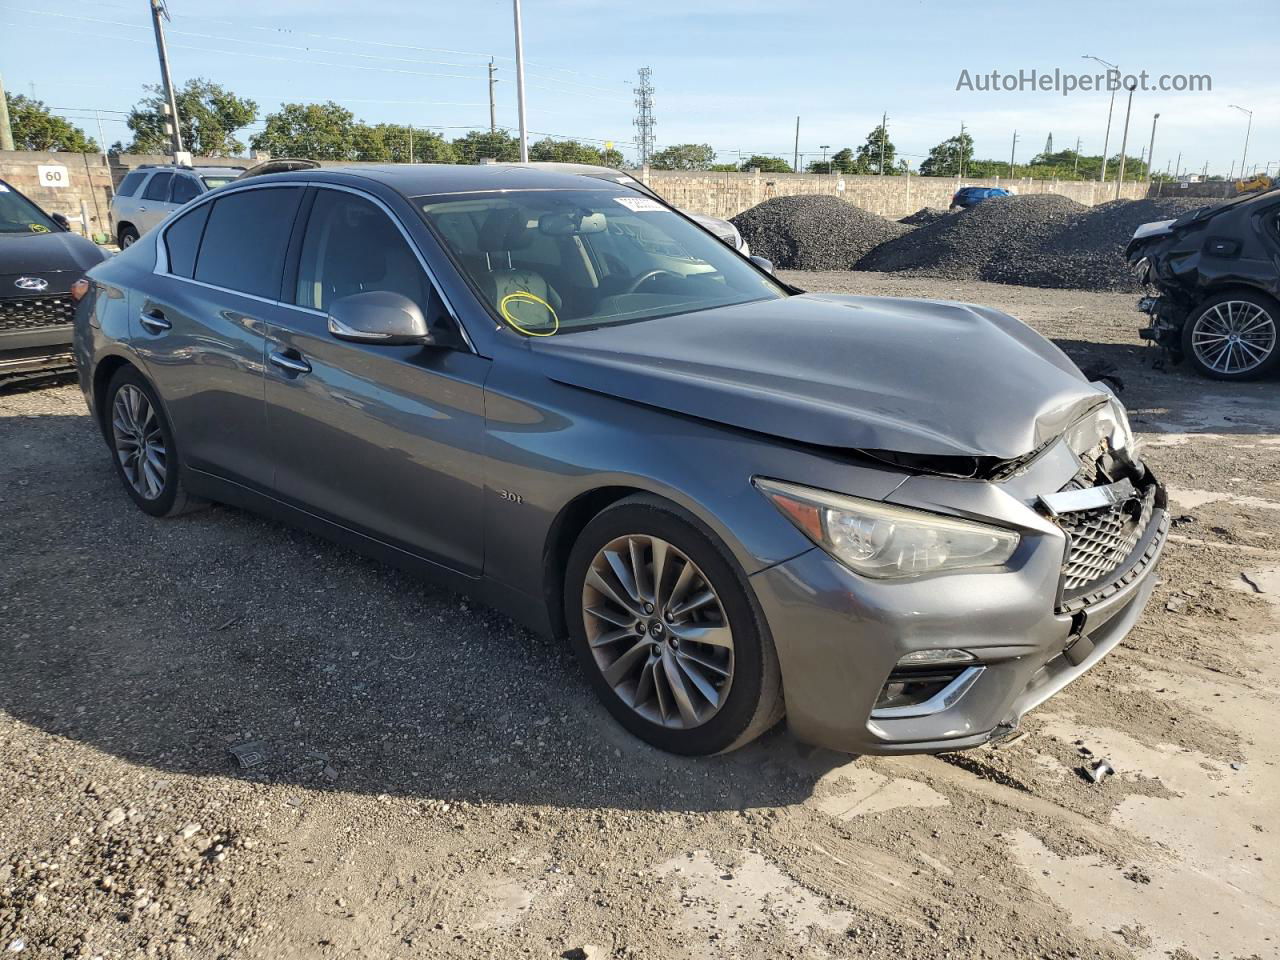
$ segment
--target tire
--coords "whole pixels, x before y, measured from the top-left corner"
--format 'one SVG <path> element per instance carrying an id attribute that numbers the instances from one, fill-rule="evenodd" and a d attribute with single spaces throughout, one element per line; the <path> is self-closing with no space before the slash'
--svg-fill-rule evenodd
<path id="1" fill-rule="evenodd" d="M 139 234 L 135 227 L 126 223 L 120 227 L 118 233 L 118 246 L 123 250 L 135 243 L 139 238 Z"/>
<path id="2" fill-rule="evenodd" d="M 172 426 L 153 388 L 134 367 L 124 366 L 112 378 L 105 393 L 103 411 L 105 434 L 117 475 L 129 496 L 143 512 L 156 517 L 172 517 L 205 506 L 207 502 L 188 494 L 181 480 L 178 455 Z"/>
<path id="3" fill-rule="evenodd" d="M 722 544 L 690 515 L 657 497 L 635 496 L 616 503 L 588 522 L 571 551 L 565 581 L 565 614 L 574 651 L 598 696 L 617 721 L 635 736 L 662 750 L 683 755 L 709 755 L 733 750 L 753 740 L 778 722 L 783 714 L 781 677 L 775 648 L 744 577 Z M 658 553 L 662 555 L 660 584 L 652 586 L 639 580 L 652 580 Z M 616 572 L 615 562 L 632 571 L 629 585 Z M 655 601 L 646 612 L 645 599 Z"/>
<path id="4" fill-rule="evenodd" d="M 1280 362 L 1280 346 L 1277 335 L 1280 331 L 1280 304 L 1263 294 L 1243 291 L 1231 291 L 1214 296 L 1192 310 L 1184 324 L 1181 335 L 1182 352 L 1199 374 L 1208 378 L 1223 381 L 1240 381 L 1256 379 L 1271 374 Z"/>

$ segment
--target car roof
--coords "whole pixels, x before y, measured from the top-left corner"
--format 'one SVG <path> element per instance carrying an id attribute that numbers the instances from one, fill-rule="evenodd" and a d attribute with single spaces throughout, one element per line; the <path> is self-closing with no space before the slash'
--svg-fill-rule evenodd
<path id="1" fill-rule="evenodd" d="M 347 176 L 376 181 L 407 197 L 460 193 L 534 189 L 593 190 L 632 190 L 628 184 L 614 184 L 599 178 L 552 169 L 541 169 L 527 166 L 498 164 L 371 164 L 356 166 L 329 166 L 313 169 L 262 175 L 277 181 L 293 180 L 342 182 Z"/>

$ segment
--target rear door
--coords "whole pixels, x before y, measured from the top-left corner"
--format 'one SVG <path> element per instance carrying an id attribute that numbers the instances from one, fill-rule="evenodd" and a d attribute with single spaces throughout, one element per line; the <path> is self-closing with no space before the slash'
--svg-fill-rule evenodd
<path id="1" fill-rule="evenodd" d="M 165 219 L 170 211 L 169 196 L 174 174 L 163 170 L 152 175 L 145 185 L 134 213 L 134 223 L 140 234 L 149 231 Z"/>
<path id="2" fill-rule="evenodd" d="M 156 271 L 138 285 L 136 347 L 171 416 L 182 461 L 193 468 L 259 489 L 270 488 L 273 470 L 266 437 L 263 404 L 263 369 L 267 327 L 276 318 L 286 251 L 304 189 L 300 184 L 239 189 L 186 209 L 161 228 Z"/>
<path id="3" fill-rule="evenodd" d="M 482 524 L 484 416 L 483 384 L 491 362 L 471 351 L 432 281 L 417 250 L 390 209 L 373 196 L 349 189 L 317 185 L 304 228 L 295 239 L 297 266 L 289 269 L 283 299 L 295 305 L 268 327 L 266 390 L 269 446 L 276 460 L 275 490 L 291 503 L 465 574 L 478 574 L 482 561 Z M 328 332 L 325 310 L 335 299 L 375 289 L 399 293 L 419 304 L 439 343 L 435 346 L 392 346 L 343 342 Z"/>

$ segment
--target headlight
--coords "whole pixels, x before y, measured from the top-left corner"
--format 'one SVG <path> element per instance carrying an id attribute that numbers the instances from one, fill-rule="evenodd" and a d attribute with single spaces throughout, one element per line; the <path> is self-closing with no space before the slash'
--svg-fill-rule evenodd
<path id="1" fill-rule="evenodd" d="M 1139 284 L 1144 286 L 1149 282 L 1150 268 L 1150 260 L 1146 257 L 1142 257 L 1133 265 L 1132 270 L 1134 276 Z"/>
<path id="2" fill-rule="evenodd" d="M 1069 448 L 1079 456 L 1085 455 L 1105 439 L 1113 452 L 1125 450 L 1132 452 L 1134 447 L 1132 431 L 1123 405 L 1114 397 L 1067 429 L 1065 436 Z"/>
<path id="3" fill-rule="evenodd" d="M 1004 565 L 1019 544 L 1019 534 L 1011 530 L 758 477 L 754 484 L 807 536 L 838 560 L 860 574 L 877 578 L 905 577 L 944 570 Z"/>

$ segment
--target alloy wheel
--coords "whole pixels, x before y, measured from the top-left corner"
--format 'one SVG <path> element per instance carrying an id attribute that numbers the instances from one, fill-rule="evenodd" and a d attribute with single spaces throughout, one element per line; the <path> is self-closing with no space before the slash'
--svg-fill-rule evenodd
<path id="1" fill-rule="evenodd" d="M 126 480 L 138 495 L 147 500 L 159 499 L 164 489 L 167 475 L 167 452 L 160 422 L 152 405 L 142 390 L 127 382 L 116 393 L 112 410 L 112 431 L 114 448 Z"/>
<path id="2" fill-rule="evenodd" d="M 1199 316 L 1192 331 L 1191 344 L 1198 360 L 1207 368 L 1219 374 L 1238 375 L 1252 371 L 1267 361 L 1276 348 L 1277 332 L 1275 321 L 1263 307 L 1250 301 L 1231 300 L 1215 304 Z"/>
<path id="3" fill-rule="evenodd" d="M 697 565 L 674 545 L 658 537 L 636 534 L 616 538 L 598 551 L 588 568 L 582 592 L 582 610 L 588 644 L 596 665 L 620 699 L 644 719 L 668 728 L 687 729 L 705 724 L 720 710 L 729 694 L 734 668 L 734 637 L 718 594 Z"/>

